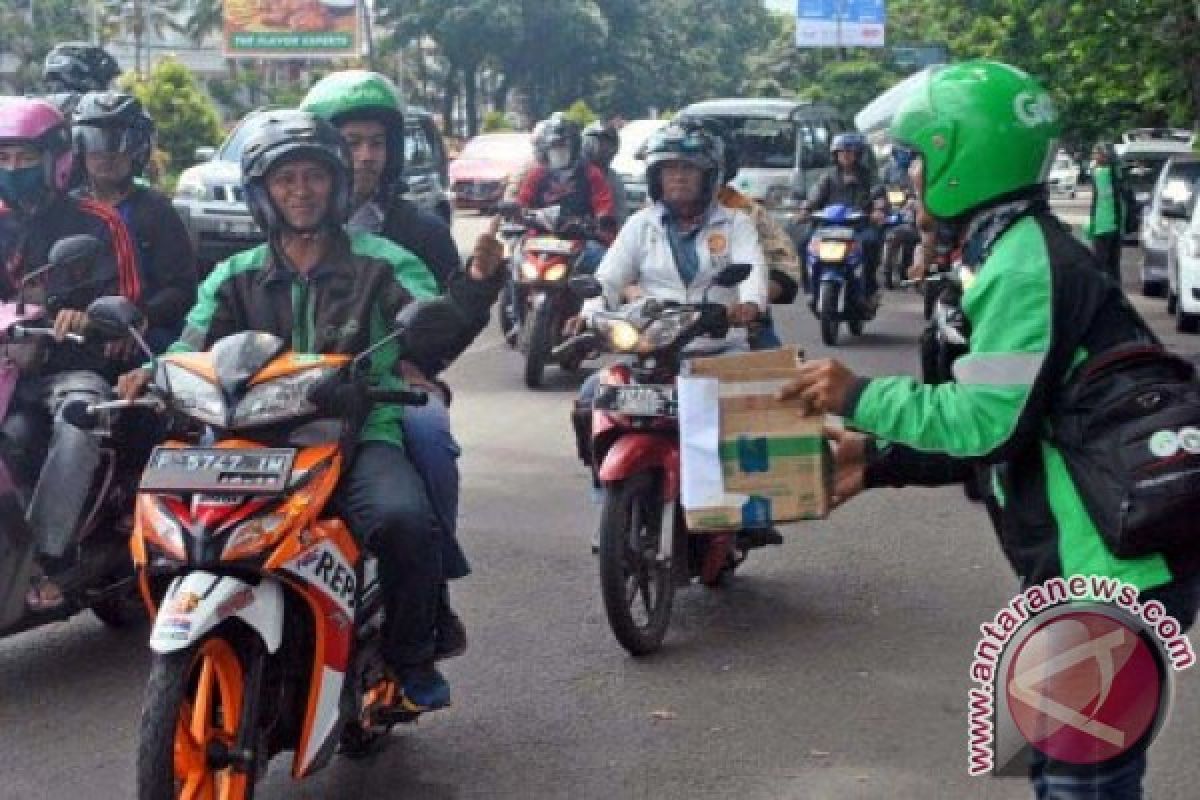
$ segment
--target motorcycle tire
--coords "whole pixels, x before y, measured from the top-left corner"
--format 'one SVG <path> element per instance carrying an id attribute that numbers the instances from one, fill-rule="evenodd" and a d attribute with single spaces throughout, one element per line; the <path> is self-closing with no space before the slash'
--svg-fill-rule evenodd
<path id="1" fill-rule="evenodd" d="M 659 560 L 660 529 L 667 511 L 661 491 L 661 479 L 649 472 L 642 472 L 606 487 L 604 506 L 600 524 L 600 540 L 598 557 L 602 596 L 609 625 L 618 641 L 631 655 L 642 656 L 655 652 L 660 648 L 669 625 L 674 592 L 672 565 Z M 634 610 L 639 605 L 644 612 L 644 621 L 635 618 Z M 637 591 L 630 595 L 630 581 L 635 581 Z M 670 519 L 677 520 L 677 514 L 670 514 Z"/>
<path id="2" fill-rule="evenodd" d="M 895 288 L 896 282 L 893 270 L 895 260 L 894 255 L 899 249 L 893 241 L 889 240 L 885 242 L 881 258 L 883 269 L 883 277 L 885 287 L 890 290 Z"/>
<path id="3" fill-rule="evenodd" d="M 209 747 L 235 747 L 246 688 L 246 671 L 234 643 L 218 629 L 185 650 L 155 655 L 145 693 L 140 723 L 136 770 L 137 800 L 173 800 L 179 796 L 180 786 L 199 785 L 203 796 L 219 797 L 223 800 L 248 800 L 253 797 L 254 777 L 228 767 L 219 770 L 210 765 Z M 196 741 L 190 732 L 199 726 L 207 731 L 205 741 Z M 202 691 L 209 694 L 210 702 L 197 706 L 195 699 Z"/>
<path id="4" fill-rule="evenodd" d="M 840 325 L 840 321 L 838 309 L 839 289 L 835 284 L 825 283 L 818 286 L 818 314 L 820 322 L 821 338 L 824 345 L 832 347 L 837 345 Z"/>
<path id="5" fill-rule="evenodd" d="M 550 359 L 550 354 L 555 342 L 555 326 L 557 316 L 548 306 L 544 305 L 535 311 L 527 321 L 528 328 L 525 346 L 525 357 L 524 380 L 527 388 L 536 389 L 542 387 L 545 369 Z"/>
<path id="6" fill-rule="evenodd" d="M 847 321 L 847 328 L 853 336 L 862 336 L 864 332 L 865 324 L 864 320 L 860 319 L 851 319 Z"/>
<path id="7" fill-rule="evenodd" d="M 923 316 L 926 321 L 932 318 L 940 290 L 937 288 L 937 284 L 926 283 L 923 292 Z"/>
<path id="8" fill-rule="evenodd" d="M 504 293 L 503 292 L 497 304 L 496 316 L 497 314 L 497 323 L 499 327 L 503 338 L 510 349 L 517 349 L 518 337 L 515 331 L 515 321 L 514 316 Z"/>

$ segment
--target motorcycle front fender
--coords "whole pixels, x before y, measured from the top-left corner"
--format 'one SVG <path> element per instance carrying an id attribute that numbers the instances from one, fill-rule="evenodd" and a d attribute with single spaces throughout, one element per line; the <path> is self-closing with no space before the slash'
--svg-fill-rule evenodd
<path id="1" fill-rule="evenodd" d="M 150 637 L 150 647 L 155 653 L 165 654 L 186 649 L 227 619 L 238 617 L 258 634 L 270 653 L 277 652 L 282 640 L 284 604 L 282 588 L 277 581 L 267 578 L 255 586 L 233 577 L 198 570 L 174 579 L 162 601 Z"/>
<path id="2" fill-rule="evenodd" d="M 678 442 L 672 437 L 651 433 L 632 433 L 619 437 L 607 451 L 598 473 L 599 480 L 605 483 L 622 481 L 639 472 L 660 469 L 665 475 L 664 499 L 672 502 L 679 496 L 680 476 L 680 454 Z"/>

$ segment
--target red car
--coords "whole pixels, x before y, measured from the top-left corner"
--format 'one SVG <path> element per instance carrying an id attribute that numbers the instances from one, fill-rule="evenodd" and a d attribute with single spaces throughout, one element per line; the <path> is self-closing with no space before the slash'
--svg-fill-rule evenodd
<path id="1" fill-rule="evenodd" d="M 449 175 L 454 206 L 458 209 L 475 209 L 485 212 L 493 211 L 502 200 L 509 180 L 520 173 L 533 158 L 533 152 L 530 134 L 523 133 L 492 133 L 479 135 L 468 141 L 459 156 L 449 165 Z"/>

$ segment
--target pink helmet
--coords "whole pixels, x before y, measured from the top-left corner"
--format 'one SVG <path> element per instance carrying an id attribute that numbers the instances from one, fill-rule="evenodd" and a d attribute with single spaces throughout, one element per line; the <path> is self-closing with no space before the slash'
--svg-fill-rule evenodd
<path id="1" fill-rule="evenodd" d="M 64 191 L 68 188 L 72 165 L 72 152 L 69 128 L 63 116 L 50 102 L 34 98 L 12 97 L 0 100 L 0 144 L 33 144 L 42 150 L 45 182 L 47 188 L 58 191 Z"/>

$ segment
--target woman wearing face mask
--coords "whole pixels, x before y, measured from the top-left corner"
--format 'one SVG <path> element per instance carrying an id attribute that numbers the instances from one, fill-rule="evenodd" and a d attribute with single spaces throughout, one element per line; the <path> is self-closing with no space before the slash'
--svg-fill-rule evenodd
<path id="1" fill-rule="evenodd" d="M 616 211 L 612 193 L 602 171 L 593 164 L 581 158 L 581 132 L 575 123 L 556 115 L 547 120 L 540 126 L 533 143 L 538 163 L 524 177 L 517 195 L 517 202 L 521 208 L 529 210 L 558 206 L 561 220 L 578 220 L 595 221 L 602 242 L 588 241 L 579 266 L 587 272 L 595 270 L 616 233 Z"/>

